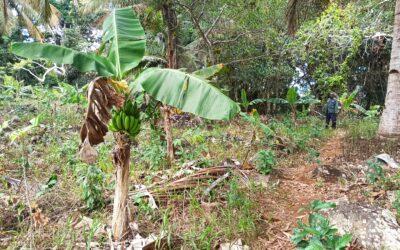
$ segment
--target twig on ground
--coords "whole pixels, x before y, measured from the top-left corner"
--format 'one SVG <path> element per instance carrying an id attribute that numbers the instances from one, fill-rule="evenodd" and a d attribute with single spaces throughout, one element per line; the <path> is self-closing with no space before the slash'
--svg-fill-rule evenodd
<path id="1" fill-rule="evenodd" d="M 230 176 L 230 172 L 225 173 L 223 176 L 222 176 L 216 180 L 205 190 L 203 194 L 204 196 L 208 196 L 212 190 L 213 189 L 220 183 Z"/>

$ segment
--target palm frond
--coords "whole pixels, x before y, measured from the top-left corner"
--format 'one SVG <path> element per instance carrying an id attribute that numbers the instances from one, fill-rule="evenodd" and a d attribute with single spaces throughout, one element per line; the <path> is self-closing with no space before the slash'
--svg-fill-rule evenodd
<path id="1" fill-rule="evenodd" d="M 37 27 L 27 15 L 23 12 L 20 12 L 18 13 L 21 21 L 26 27 L 30 35 L 38 41 L 42 42 L 43 38 L 42 34 L 41 33 L 38 29 Z"/>

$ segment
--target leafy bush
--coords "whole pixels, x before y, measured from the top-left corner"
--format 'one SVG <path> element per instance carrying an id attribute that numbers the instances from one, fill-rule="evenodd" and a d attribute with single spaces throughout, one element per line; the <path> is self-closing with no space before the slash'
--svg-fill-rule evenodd
<path id="1" fill-rule="evenodd" d="M 349 127 L 348 131 L 350 138 L 355 139 L 365 139 L 369 140 L 374 138 L 376 134 L 376 132 L 378 128 L 379 123 L 379 119 L 375 118 L 366 118 L 368 119 L 356 120 L 352 120 L 348 121 L 346 125 Z"/>
<path id="2" fill-rule="evenodd" d="M 385 176 L 384 172 L 380 164 L 376 161 L 369 161 L 367 162 L 368 166 L 367 179 L 370 184 L 375 184 L 379 182 L 385 182 L 386 179 Z"/>
<path id="3" fill-rule="evenodd" d="M 82 199 L 85 201 L 87 209 L 90 211 L 100 208 L 104 206 L 104 200 L 103 195 L 105 176 L 103 172 L 97 167 L 92 165 L 88 166 L 83 164 L 78 171 L 78 183 L 80 183 L 81 193 Z"/>
<path id="4" fill-rule="evenodd" d="M 308 218 L 308 224 L 304 223 L 300 220 L 298 220 L 298 228 L 295 228 L 293 236 L 291 240 L 296 245 L 298 249 L 314 249 L 341 250 L 346 248 L 346 246 L 350 244 L 352 237 L 349 233 L 342 236 L 338 235 L 338 230 L 331 225 L 330 224 L 329 220 L 319 213 L 320 210 L 332 208 L 337 206 L 333 203 L 324 202 L 317 200 L 311 203 L 308 209 L 311 211 Z"/>
<path id="5" fill-rule="evenodd" d="M 151 169 L 160 169 L 165 163 L 166 151 L 165 146 L 161 140 L 160 141 L 160 136 L 158 132 L 154 130 L 151 130 L 150 139 L 148 144 L 143 143 L 141 144 L 141 148 L 136 152 L 140 155 L 140 159 L 146 163 L 150 168 Z"/>
<path id="6" fill-rule="evenodd" d="M 270 150 L 262 150 L 258 152 L 257 158 L 257 162 L 256 166 L 259 172 L 266 175 L 271 173 L 271 172 L 275 166 L 276 162 L 276 157 L 274 152 Z"/>

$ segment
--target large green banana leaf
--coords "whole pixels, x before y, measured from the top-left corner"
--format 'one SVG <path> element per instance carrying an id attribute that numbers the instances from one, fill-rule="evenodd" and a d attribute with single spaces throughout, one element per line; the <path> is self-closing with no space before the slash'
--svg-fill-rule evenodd
<path id="1" fill-rule="evenodd" d="M 210 84 L 205 80 L 178 70 L 172 69 L 150 68 L 139 75 L 135 83 L 140 85 L 145 91 L 157 100 L 163 103 L 180 109 L 186 112 L 192 113 L 204 118 L 214 120 L 229 120 L 240 111 L 238 104 L 233 101 L 222 93 L 216 88 Z"/>
<path id="2" fill-rule="evenodd" d="M 123 73 L 137 66 L 144 56 L 146 43 L 145 34 L 141 25 L 132 8 L 114 9 L 103 23 L 103 29 L 104 33 L 103 38 L 103 42 L 110 42 L 108 58 L 114 65 L 116 69 L 116 75 L 120 78 L 122 77 Z"/>
<path id="3" fill-rule="evenodd" d="M 13 43 L 11 46 L 11 52 L 19 56 L 31 59 L 47 59 L 55 63 L 60 64 L 70 64 L 76 67 L 80 72 L 96 71 L 101 76 L 110 76 L 115 75 L 115 67 L 105 58 L 92 53 L 83 53 L 67 48 L 55 45 L 42 43 L 22 43 Z"/>

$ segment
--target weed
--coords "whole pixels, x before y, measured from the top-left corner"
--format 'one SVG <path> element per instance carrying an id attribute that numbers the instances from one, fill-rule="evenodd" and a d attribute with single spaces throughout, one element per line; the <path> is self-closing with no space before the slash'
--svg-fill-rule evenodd
<path id="1" fill-rule="evenodd" d="M 157 170 L 163 167 L 165 163 L 166 152 L 164 143 L 160 140 L 160 137 L 156 130 L 151 130 L 150 137 L 150 143 L 147 144 L 143 143 L 137 153 L 140 155 L 140 159 L 147 165 L 148 165 L 150 169 L 154 169 Z"/>
<path id="2" fill-rule="evenodd" d="M 92 241 L 97 230 L 100 228 L 101 224 L 99 220 L 97 219 L 93 219 L 92 223 L 89 228 L 84 227 L 83 234 L 83 236 L 85 240 L 86 250 L 90 250 L 91 249 L 91 245 L 90 244 Z"/>
<path id="3" fill-rule="evenodd" d="M 103 193 L 105 176 L 103 172 L 97 167 L 92 165 L 88 166 L 84 164 L 81 164 L 77 174 L 78 174 L 78 183 L 80 183 L 82 199 L 85 201 L 87 209 L 90 211 L 103 207 L 104 205 Z"/>
<path id="4" fill-rule="evenodd" d="M 400 218 L 400 190 L 396 190 L 395 193 L 395 199 L 392 204 L 392 206 L 396 211 L 397 218 Z"/>
<path id="5" fill-rule="evenodd" d="M 318 212 L 322 210 L 331 208 L 335 207 L 335 203 L 329 203 L 316 200 L 311 203 L 308 208 L 311 212 L 308 217 L 308 224 L 304 223 L 300 220 L 298 220 L 298 227 L 294 229 L 294 233 L 292 238 L 292 242 L 296 245 L 298 249 L 316 249 L 339 250 L 345 249 L 347 245 L 349 245 L 351 241 L 352 237 L 349 233 L 342 236 L 338 235 L 338 230 L 331 225 L 330 224 L 329 220 L 319 213 Z"/>
<path id="6" fill-rule="evenodd" d="M 382 183 L 386 182 L 386 178 L 383 170 L 380 164 L 376 161 L 369 161 L 367 162 L 368 166 L 367 179 L 370 184 Z"/>
<path id="7" fill-rule="evenodd" d="M 270 150 L 262 150 L 258 152 L 257 159 L 257 164 L 256 166 L 258 171 L 263 174 L 266 175 L 271 173 L 276 164 L 276 157 L 274 152 Z"/>
<path id="8" fill-rule="evenodd" d="M 345 126 L 348 127 L 348 134 L 350 138 L 354 140 L 359 139 L 365 139 L 370 140 L 374 138 L 379 124 L 379 119 L 375 118 L 367 118 L 369 119 L 352 120 L 350 119 L 346 121 Z"/>

